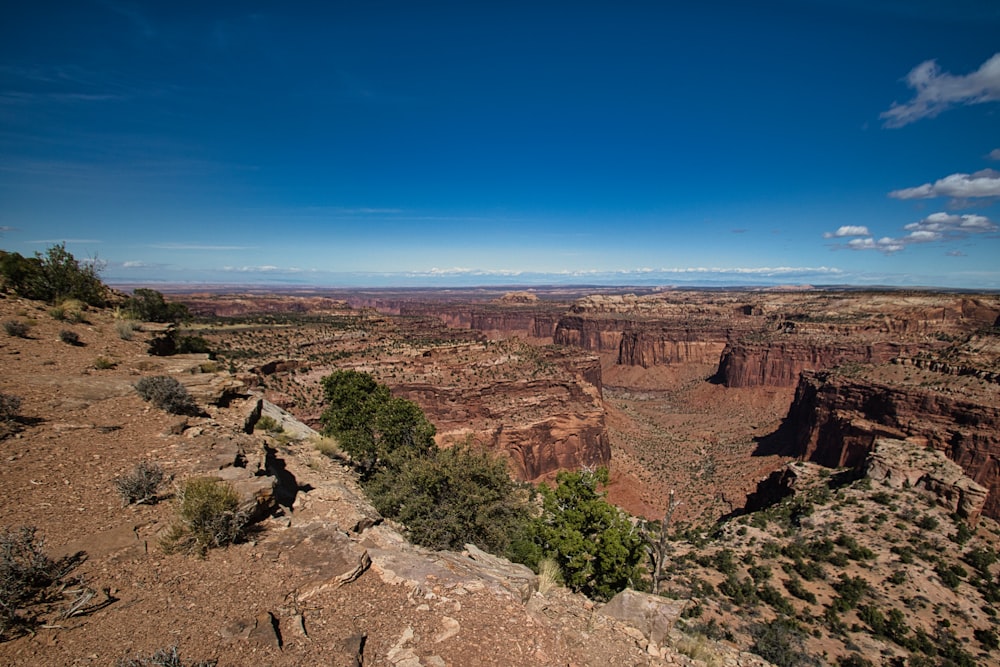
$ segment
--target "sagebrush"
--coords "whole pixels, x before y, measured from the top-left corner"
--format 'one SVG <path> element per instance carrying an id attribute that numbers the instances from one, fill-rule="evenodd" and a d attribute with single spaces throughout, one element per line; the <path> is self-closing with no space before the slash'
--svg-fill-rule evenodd
<path id="1" fill-rule="evenodd" d="M 143 399 L 168 412 L 181 415 L 188 414 L 193 414 L 197 412 L 197 407 L 184 385 L 174 378 L 169 376 L 152 376 L 142 378 L 134 385 L 136 390 Z"/>
<path id="2" fill-rule="evenodd" d="M 204 553 L 209 549 L 237 542 L 242 538 L 249 524 L 249 514 L 241 508 L 240 496 L 232 486 L 215 478 L 199 477 L 187 480 L 178 492 L 177 519 L 162 541 L 163 548 L 168 552 Z"/>
<path id="3" fill-rule="evenodd" d="M 157 649 L 150 657 L 122 658 L 116 663 L 116 667 L 186 667 L 180 657 L 178 647 L 173 647 Z M 218 661 L 213 660 L 209 661 L 201 661 L 190 663 L 189 667 L 215 667 Z"/>
<path id="4" fill-rule="evenodd" d="M 114 482 L 115 487 L 122 499 L 124 505 L 139 504 L 155 504 L 158 498 L 156 493 L 158 488 L 164 480 L 164 471 L 160 465 L 152 461 L 144 460 L 138 463 L 131 472 L 116 478 Z"/>
<path id="5" fill-rule="evenodd" d="M 8 640 L 16 631 L 31 627 L 35 620 L 35 608 L 58 597 L 54 590 L 62 578 L 66 576 L 80 560 L 76 556 L 56 560 L 49 558 L 44 549 L 44 540 L 33 526 L 23 526 L 19 528 L 0 530 L 0 640 Z"/>

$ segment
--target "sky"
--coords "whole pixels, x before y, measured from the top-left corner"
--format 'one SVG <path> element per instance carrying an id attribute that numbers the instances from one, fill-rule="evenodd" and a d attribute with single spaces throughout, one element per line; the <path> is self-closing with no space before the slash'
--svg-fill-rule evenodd
<path id="1" fill-rule="evenodd" d="M 647 285 L 848 284 L 1000 289 L 1000 3 L 990 0 L 767 0 L 750 2 L 391 2 L 159 2 L 154 1 L 5 2 L 0 10 L 0 248 L 29 255 L 61 242 L 77 257 L 102 261 L 105 281 L 343 286 L 430 286 L 562 283 Z"/>

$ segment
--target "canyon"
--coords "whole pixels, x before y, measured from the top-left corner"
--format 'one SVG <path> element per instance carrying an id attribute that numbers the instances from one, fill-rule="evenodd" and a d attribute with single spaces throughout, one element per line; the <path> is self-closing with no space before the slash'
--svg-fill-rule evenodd
<path id="1" fill-rule="evenodd" d="M 653 518 L 662 515 L 670 490 L 687 499 L 678 516 L 687 520 L 709 521 L 741 508 L 757 482 L 794 457 L 834 466 L 859 465 L 877 437 L 920 437 L 961 464 L 969 475 L 992 491 L 984 513 L 997 516 L 996 425 L 997 326 L 1000 302 L 995 295 L 930 293 L 914 291 L 772 290 L 637 290 L 538 288 L 526 291 L 472 290 L 327 291 L 311 294 L 180 296 L 195 313 L 277 314 L 283 299 L 290 305 L 283 312 L 335 317 L 352 323 L 332 334 L 275 334 L 260 326 L 261 364 L 285 363 L 289 369 L 262 378 L 269 398 L 316 426 L 322 406 L 312 386 L 334 365 L 369 371 L 398 395 L 417 401 L 436 425 L 441 445 L 469 440 L 507 457 L 516 478 L 538 482 L 565 468 L 611 466 L 610 497 L 631 512 Z M 206 333 L 225 349 L 227 333 Z M 894 409 L 874 410 L 879 395 Z"/>

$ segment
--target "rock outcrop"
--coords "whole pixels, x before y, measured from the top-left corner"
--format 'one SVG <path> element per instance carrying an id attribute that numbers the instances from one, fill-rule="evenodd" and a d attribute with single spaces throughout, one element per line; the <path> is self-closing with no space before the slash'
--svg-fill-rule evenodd
<path id="1" fill-rule="evenodd" d="M 605 415 L 600 399 L 600 386 L 587 382 L 582 372 L 576 382 L 543 380 L 504 382 L 474 387 L 457 388 L 422 384 L 394 385 L 393 393 L 417 402 L 438 429 L 440 442 L 445 445 L 470 438 L 508 458 L 512 474 L 520 480 L 536 480 L 553 474 L 559 470 L 609 465 L 610 447 L 605 424 Z"/>
<path id="2" fill-rule="evenodd" d="M 966 475 L 990 491 L 982 512 L 994 519 L 1000 517 L 1000 407 L 994 402 L 986 402 L 955 396 L 928 388 L 895 386 L 829 372 L 803 372 L 784 427 L 790 434 L 793 455 L 828 466 L 861 466 L 879 438 L 922 438 L 931 449 L 939 450 L 961 467 Z"/>
<path id="3" fill-rule="evenodd" d="M 951 512 L 971 522 L 976 522 L 987 499 L 987 489 L 966 476 L 958 465 L 948 459 L 940 452 L 928 449 L 917 442 L 880 438 L 875 441 L 873 450 L 865 463 L 865 473 L 870 478 L 896 488 L 908 487 L 923 490 Z"/>
<path id="4" fill-rule="evenodd" d="M 884 363 L 903 354 L 910 354 L 919 349 L 926 349 L 927 345 L 907 345 L 889 342 L 866 343 L 862 340 L 845 340 L 836 344 L 813 339 L 797 340 L 792 336 L 775 336 L 764 342 L 742 340 L 725 346 L 716 378 L 728 387 L 751 387 L 758 386 L 781 387 L 792 387 L 796 385 L 800 374 L 804 371 L 822 371 L 844 364 L 852 363 L 875 364 Z"/>

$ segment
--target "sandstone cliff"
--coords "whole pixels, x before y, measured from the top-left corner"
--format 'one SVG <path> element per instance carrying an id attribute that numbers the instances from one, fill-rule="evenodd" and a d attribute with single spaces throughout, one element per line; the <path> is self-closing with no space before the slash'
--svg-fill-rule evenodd
<path id="1" fill-rule="evenodd" d="M 444 444 L 459 442 L 469 437 L 508 458 L 512 472 L 519 480 L 535 480 L 552 475 L 559 470 L 609 465 L 611 455 L 599 385 L 592 385 L 580 374 L 575 381 L 540 380 L 503 382 L 473 387 L 452 387 L 427 384 L 396 384 L 392 386 L 393 393 L 417 402 L 438 429 L 440 441 Z"/>
<path id="2" fill-rule="evenodd" d="M 722 354 L 716 378 L 728 387 L 751 387 L 756 386 L 789 387 L 795 386 L 801 373 L 808 370 L 818 371 L 849 363 L 877 364 L 886 362 L 902 354 L 909 354 L 933 344 L 927 342 L 922 346 L 888 342 L 867 343 L 862 340 L 852 339 L 834 343 L 808 338 L 802 339 L 791 336 L 774 336 L 763 342 L 745 340 L 728 344 Z"/>
<path id="3" fill-rule="evenodd" d="M 928 446 L 944 453 L 962 468 L 966 475 L 990 490 L 983 512 L 992 519 L 1000 516 L 1000 407 L 994 398 L 977 398 L 949 393 L 947 387 L 940 389 L 893 385 L 829 372 L 807 372 L 802 373 L 786 422 L 793 449 L 792 454 L 807 460 L 834 467 L 861 465 L 877 438 L 922 438 Z"/>

